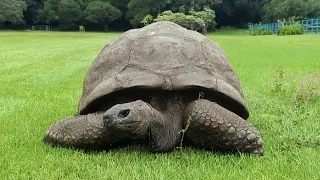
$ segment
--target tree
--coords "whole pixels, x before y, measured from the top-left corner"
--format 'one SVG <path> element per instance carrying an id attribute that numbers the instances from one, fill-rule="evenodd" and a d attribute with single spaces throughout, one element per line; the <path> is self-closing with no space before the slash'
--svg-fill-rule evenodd
<path id="1" fill-rule="evenodd" d="M 262 14 L 261 14 L 263 6 L 268 0 L 223 0 L 221 4 L 217 5 L 214 9 L 217 17 L 216 20 L 220 27 L 221 26 L 233 26 L 243 28 L 247 27 L 247 23 L 250 22 L 258 22 L 261 20 Z"/>
<path id="2" fill-rule="evenodd" d="M 155 16 L 156 16 L 162 12 L 169 10 L 175 13 L 176 12 L 180 12 L 186 14 L 190 14 L 191 11 L 201 11 L 205 9 L 206 8 L 211 9 L 217 4 L 221 3 L 221 0 L 131 0 L 128 4 L 128 8 L 127 19 L 129 19 L 133 27 L 137 27 L 141 26 L 141 22 L 145 16 L 149 14 Z"/>
<path id="3" fill-rule="evenodd" d="M 0 23 L 9 22 L 13 24 L 21 24 L 24 22 L 23 17 L 23 11 L 26 10 L 26 2 L 22 0 L 1 0 L 0 3 Z"/>
<path id="4" fill-rule="evenodd" d="M 108 0 L 106 1 L 111 3 L 109 4 L 111 4 L 117 8 L 123 13 L 125 13 L 127 10 L 127 6 L 130 0 Z"/>
<path id="5" fill-rule="evenodd" d="M 212 9 L 217 5 L 222 3 L 222 0 L 174 0 L 168 2 L 170 9 L 174 12 L 179 12 L 188 13 L 191 11 L 201 11 L 205 9 L 205 8 L 210 9 Z"/>
<path id="6" fill-rule="evenodd" d="M 118 30 L 126 30 L 133 27 L 134 28 L 141 27 L 144 23 L 148 24 L 148 18 L 143 24 L 144 17 L 149 14 L 153 17 L 156 17 L 163 12 L 169 10 L 173 13 L 183 13 L 186 15 L 191 15 L 197 18 L 193 12 L 205 12 L 207 8 L 214 10 L 215 20 L 218 26 L 228 26 L 246 28 L 248 22 L 256 23 L 262 21 L 274 22 L 279 19 L 294 20 L 305 18 L 315 18 L 320 17 L 320 0 L 0 0 L 0 24 L 13 25 L 28 23 L 26 24 L 47 23 L 53 26 L 59 26 L 64 29 L 70 29 L 78 22 L 84 23 L 89 22 L 86 26 L 90 29 L 93 24 L 100 24 L 104 27 L 96 26 L 98 28 L 105 29 L 112 28 Z M 197 20 L 189 16 L 190 22 Z M 205 19 L 210 19 L 211 15 L 206 13 L 209 17 Z M 102 3 L 108 3 L 103 5 L 99 7 Z M 87 9 L 87 13 L 83 12 Z M 215 26 L 215 22 L 211 23 Z M 205 22 L 207 28 L 208 24 Z"/>
<path id="7" fill-rule="evenodd" d="M 39 14 L 40 20 L 49 24 L 59 24 L 62 29 L 70 29 L 75 23 L 76 22 L 80 20 L 81 18 L 82 13 L 80 5 L 73 0 L 46 0 L 44 4 L 44 8 L 41 10 Z"/>
<path id="8" fill-rule="evenodd" d="M 43 0 L 26 0 L 27 8 L 26 12 L 25 10 L 24 13 L 24 19 L 27 24 L 34 24 L 39 22 L 39 12 L 43 7 L 44 3 Z"/>
<path id="9" fill-rule="evenodd" d="M 145 16 L 149 14 L 151 11 L 150 5 L 148 4 L 149 2 L 149 0 L 130 0 L 130 1 L 128 4 L 128 11 L 126 15 L 126 17 L 130 22 L 133 27 L 136 28 L 141 26 L 141 22 Z"/>
<path id="10" fill-rule="evenodd" d="M 59 19 L 58 15 L 57 14 L 58 7 L 61 0 L 47 0 L 44 2 L 44 6 L 42 10 L 40 10 L 39 15 L 39 17 L 40 21 L 45 22 L 49 24 L 56 23 Z"/>
<path id="11" fill-rule="evenodd" d="M 76 22 L 80 20 L 82 13 L 81 9 L 79 4 L 78 4 L 73 0 L 61 0 L 61 1 L 58 7 L 57 12 L 58 18 L 60 25 L 61 26 L 65 29 L 69 29 L 67 28 L 71 26 Z"/>
<path id="12" fill-rule="evenodd" d="M 121 11 L 122 15 L 122 17 L 113 21 L 110 25 L 114 29 L 123 31 L 131 28 L 132 27 L 128 19 L 126 19 L 126 14 L 128 10 L 127 6 L 130 0 L 108 0 L 110 3 L 112 5 Z"/>
<path id="13" fill-rule="evenodd" d="M 86 16 L 86 18 L 85 19 L 91 22 L 99 24 L 104 26 L 104 31 L 108 30 L 109 25 L 112 21 L 116 19 L 121 18 L 122 14 L 119 9 L 118 9 L 110 4 L 109 2 L 94 1 L 89 3 L 85 10 Z"/>
<path id="14" fill-rule="evenodd" d="M 311 18 L 320 16 L 320 2 L 317 0 L 272 0 L 264 6 L 264 20 L 271 21 L 281 20 L 286 19 L 286 20 L 293 19 L 291 20 L 306 18 Z"/>

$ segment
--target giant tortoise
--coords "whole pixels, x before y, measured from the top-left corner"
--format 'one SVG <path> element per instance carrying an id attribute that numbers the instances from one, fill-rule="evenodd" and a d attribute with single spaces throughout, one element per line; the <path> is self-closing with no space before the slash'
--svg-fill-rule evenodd
<path id="1" fill-rule="evenodd" d="M 218 45 L 200 33 L 186 29 L 174 23 L 164 21 L 151 24 L 142 28 L 127 31 L 104 47 L 100 52 L 86 74 L 81 97 L 78 104 L 78 113 L 73 117 L 58 121 L 49 128 L 44 138 L 45 142 L 55 146 L 85 149 L 109 149 L 133 143 L 138 143 L 146 147 L 152 152 L 169 152 L 182 145 L 224 152 L 239 152 L 259 155 L 263 155 L 263 144 L 261 136 L 255 127 L 247 121 L 249 113 L 239 80 L 229 63 L 227 57 Z"/>

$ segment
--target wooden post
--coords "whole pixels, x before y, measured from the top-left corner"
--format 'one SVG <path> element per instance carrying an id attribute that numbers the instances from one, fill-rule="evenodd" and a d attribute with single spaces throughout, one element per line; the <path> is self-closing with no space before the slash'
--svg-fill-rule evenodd
<path id="1" fill-rule="evenodd" d="M 85 32 L 85 27 L 81 25 L 79 27 L 79 31 L 81 32 Z"/>

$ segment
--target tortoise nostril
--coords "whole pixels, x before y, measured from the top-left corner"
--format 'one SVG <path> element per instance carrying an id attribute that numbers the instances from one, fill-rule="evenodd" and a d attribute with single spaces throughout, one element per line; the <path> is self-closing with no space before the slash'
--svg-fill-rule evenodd
<path id="1" fill-rule="evenodd" d="M 130 112 L 130 109 L 123 109 L 125 110 L 121 110 L 118 114 L 118 116 L 123 118 L 128 116 Z"/>
<path id="2" fill-rule="evenodd" d="M 106 112 L 103 116 L 104 121 L 105 120 L 109 120 L 109 116 Z"/>

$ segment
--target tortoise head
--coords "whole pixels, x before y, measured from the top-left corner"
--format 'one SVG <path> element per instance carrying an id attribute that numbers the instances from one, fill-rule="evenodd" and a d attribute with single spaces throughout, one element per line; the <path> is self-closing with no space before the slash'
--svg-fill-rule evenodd
<path id="1" fill-rule="evenodd" d="M 115 105 L 109 109 L 104 113 L 103 118 L 105 124 L 112 133 L 112 134 L 118 138 L 133 139 L 142 139 L 147 137 L 148 128 L 149 126 L 147 118 L 152 118 L 152 109 L 150 105 L 140 100 L 136 100 L 138 101 L 133 101 L 128 103 L 120 104 Z"/>

